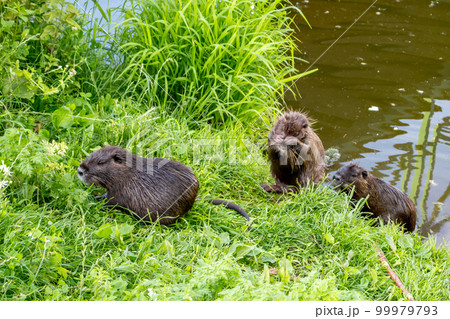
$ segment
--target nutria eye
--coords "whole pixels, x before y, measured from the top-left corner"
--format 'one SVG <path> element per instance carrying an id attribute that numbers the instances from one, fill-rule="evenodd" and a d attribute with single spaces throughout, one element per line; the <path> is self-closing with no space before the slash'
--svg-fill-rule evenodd
<path id="1" fill-rule="evenodd" d="M 122 159 L 118 156 L 116 154 L 113 158 L 113 160 L 117 163 L 121 164 L 122 163 Z"/>
<path id="2" fill-rule="evenodd" d="M 99 160 L 98 165 L 103 165 L 107 162 L 105 161 L 100 161 Z"/>
<path id="3" fill-rule="evenodd" d="M 358 174 L 352 174 L 352 177 L 358 177 Z"/>
<path id="4" fill-rule="evenodd" d="M 307 128 L 308 126 L 308 124 L 304 124 L 303 127 L 303 128 Z"/>

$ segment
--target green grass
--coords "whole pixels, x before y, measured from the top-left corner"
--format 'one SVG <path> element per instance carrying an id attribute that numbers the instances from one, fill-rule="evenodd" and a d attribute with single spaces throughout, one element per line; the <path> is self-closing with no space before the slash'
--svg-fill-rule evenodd
<path id="1" fill-rule="evenodd" d="M 350 203 L 346 195 L 338 194 L 327 187 L 307 188 L 297 195 L 276 196 L 265 193 L 258 184 L 270 181 L 268 165 L 257 145 L 260 141 L 249 135 L 243 127 L 229 125 L 228 130 L 217 130 L 207 126 L 199 130 L 191 130 L 186 122 L 158 119 L 156 111 L 143 114 L 115 103 L 107 112 L 100 109 L 91 137 L 60 131 L 60 137 L 69 147 L 63 156 L 50 158 L 39 168 L 32 183 L 41 191 L 28 200 L 23 199 L 21 185 L 27 182 L 19 169 L 28 159 L 18 159 L 12 168 L 14 183 L 4 190 L 0 216 L 1 251 L 0 256 L 1 300 L 54 300 L 227 300 L 406 300 L 382 267 L 374 248 L 378 246 L 383 250 L 396 273 L 417 300 L 449 300 L 449 255 L 446 249 L 437 249 L 431 241 L 424 245 L 417 234 L 404 234 L 395 226 L 372 227 Z M 89 152 L 105 143 L 118 144 L 149 156 L 164 156 L 181 161 L 192 167 L 201 183 L 199 196 L 203 198 L 224 198 L 234 201 L 246 209 L 253 220 L 252 230 L 247 233 L 244 219 L 234 212 L 199 199 L 188 214 L 172 227 L 142 224 L 119 211 L 106 209 L 89 196 L 100 191 L 87 189 L 76 177 L 76 166 Z M 12 143 L 5 146 L 11 160 L 23 147 Z M 43 139 L 33 139 L 30 146 L 35 150 L 43 143 Z M 143 138 L 150 129 L 161 137 Z M 270 268 L 279 268 L 278 275 L 269 275 Z M 0 140 L 3 147 L 14 139 Z"/>
<path id="2" fill-rule="evenodd" d="M 86 36 L 77 29 L 71 37 L 69 26 L 62 29 L 58 55 L 46 49 L 53 39 L 41 39 L 41 62 L 32 64 L 22 50 L 14 51 L 21 60 L 20 68 L 29 70 L 35 79 L 39 78 L 50 88 L 59 87 L 59 93 L 45 94 L 28 85 L 23 74 L 7 85 L 19 83 L 20 91 L 0 96 L 0 253 L 0 300 L 391 300 L 406 300 L 379 262 L 375 249 L 380 246 L 394 270 L 416 300 L 449 300 L 450 262 L 448 250 L 437 247 L 431 238 L 426 244 L 418 234 L 403 234 L 397 226 L 372 227 L 371 222 L 361 217 L 360 205 L 355 208 L 345 194 L 338 194 L 325 185 L 305 188 L 299 194 L 280 196 L 265 193 L 258 185 L 271 182 L 268 164 L 262 151 L 279 96 L 294 73 L 292 52 L 295 48 L 289 34 L 290 22 L 280 1 L 259 2 L 251 15 L 251 2 L 212 1 L 166 2 L 141 1 L 130 11 L 123 11 L 127 19 L 121 27 L 111 31 L 117 46 L 95 41 L 99 36 L 107 39 L 98 21 L 88 25 L 86 17 L 76 18 Z M 188 214 L 171 227 L 139 223 L 122 212 L 108 209 L 92 198 L 103 190 L 88 188 L 76 178 L 76 168 L 88 154 L 106 144 L 120 145 L 140 155 L 164 157 L 180 161 L 193 168 L 200 182 L 199 198 Z M 19 41 L 28 23 L 14 25 L 16 34 L 6 30 L 12 25 L 6 13 L 14 10 L 1 3 L 0 16 L 8 21 L 0 31 L 11 36 L 2 40 L 0 54 L 10 45 L 23 48 Z M 208 197 L 232 200 L 246 209 L 253 221 L 252 231 L 247 232 L 245 220 L 235 212 L 207 203 Z M 12 61 L 4 59 L 0 72 L 6 72 Z M 60 70 L 55 67 L 69 57 L 70 65 Z M 133 47 L 125 44 L 126 32 L 131 32 Z M 46 24 L 53 25 L 54 21 L 36 11 Z M 128 59 L 112 63 L 124 51 Z M 33 25 L 32 36 L 40 33 L 39 25 Z M 76 70 L 76 74 L 67 79 L 67 70 Z M 68 14 L 64 23 L 71 23 L 73 15 Z M 140 64 L 145 72 L 136 72 Z M 168 91 L 176 103 L 166 96 Z"/>
<path id="3" fill-rule="evenodd" d="M 177 118 L 189 118 L 192 125 L 200 122 L 223 123 L 229 120 L 237 121 L 242 120 L 246 121 L 265 120 L 266 115 L 275 112 L 282 102 L 277 98 L 289 89 L 287 83 L 305 75 L 296 73 L 293 52 L 298 50 L 291 38 L 293 25 L 288 15 L 288 10 L 300 12 L 296 7 L 283 4 L 282 0 L 268 1 L 175 1 L 136 0 L 132 2 L 129 9 L 122 9 L 123 22 L 116 28 L 114 39 L 111 44 L 121 53 L 123 60 L 119 68 L 123 79 L 122 85 L 128 88 L 141 98 L 157 106 L 162 114 L 169 114 Z"/>

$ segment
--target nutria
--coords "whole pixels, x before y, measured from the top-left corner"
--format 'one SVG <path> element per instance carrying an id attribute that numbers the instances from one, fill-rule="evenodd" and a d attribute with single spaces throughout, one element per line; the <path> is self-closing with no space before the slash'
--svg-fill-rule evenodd
<path id="1" fill-rule="evenodd" d="M 78 168 L 78 176 L 88 186 L 93 185 L 105 188 L 108 192 L 97 199 L 107 199 L 107 206 L 116 206 L 122 209 L 143 221 L 158 221 L 163 225 L 168 225 L 173 223 L 191 209 L 196 199 L 199 186 L 197 178 L 191 169 L 182 163 L 162 158 L 145 158 L 137 156 L 120 147 L 114 146 L 106 146 L 92 153 Z M 249 217 L 243 209 L 236 204 L 223 200 L 216 199 L 208 201 L 215 205 L 224 205 L 228 208 L 234 209 L 249 221 Z"/>
<path id="2" fill-rule="evenodd" d="M 366 170 L 353 162 L 339 169 L 333 177 L 333 184 L 339 190 L 345 190 L 350 193 L 354 185 L 353 199 L 357 200 L 368 197 L 367 202 L 364 209 L 372 213 L 373 217 L 380 217 L 385 224 L 391 221 L 403 225 L 407 231 L 411 232 L 415 229 L 416 223 L 416 211 L 415 206 L 411 199 L 403 192 L 395 187 L 384 181 L 372 175 Z"/>
<path id="3" fill-rule="evenodd" d="M 300 187 L 304 187 L 310 182 L 318 183 L 322 180 L 325 170 L 325 154 L 322 142 L 319 137 L 315 134 L 310 125 L 310 119 L 305 115 L 295 111 L 291 111 L 280 117 L 269 134 L 267 154 L 271 163 L 271 173 L 275 180 L 276 185 L 260 185 L 263 189 L 269 192 L 285 193 L 288 192 L 297 192 Z"/>

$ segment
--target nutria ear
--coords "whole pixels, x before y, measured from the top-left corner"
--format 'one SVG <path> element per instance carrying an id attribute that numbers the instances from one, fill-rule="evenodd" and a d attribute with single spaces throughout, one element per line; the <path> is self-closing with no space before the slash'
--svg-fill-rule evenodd
<path id="1" fill-rule="evenodd" d="M 365 178 L 366 179 L 368 175 L 368 173 L 365 169 L 362 173 L 363 178 Z"/>
<path id="2" fill-rule="evenodd" d="M 121 157 L 119 156 L 121 155 L 116 154 L 113 156 L 113 160 L 118 163 L 121 164 L 123 161 Z"/>

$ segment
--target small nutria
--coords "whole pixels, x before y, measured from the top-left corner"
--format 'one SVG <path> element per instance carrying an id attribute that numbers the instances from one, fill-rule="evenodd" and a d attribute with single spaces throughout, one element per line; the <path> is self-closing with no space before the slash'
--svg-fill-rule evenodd
<path id="1" fill-rule="evenodd" d="M 291 111 L 280 117 L 269 134 L 267 154 L 271 163 L 271 173 L 275 180 L 276 185 L 270 185 L 262 184 L 261 187 L 268 192 L 286 193 L 287 192 L 297 192 L 300 187 L 304 187 L 310 182 L 318 183 L 322 180 L 325 170 L 325 154 L 323 145 L 320 139 L 314 132 L 310 126 L 310 119 L 305 115 L 295 111 Z"/>
<path id="2" fill-rule="evenodd" d="M 88 186 L 93 185 L 105 188 L 108 192 L 97 199 L 107 199 L 107 206 L 117 206 L 141 220 L 154 222 L 158 220 L 162 225 L 168 225 L 173 223 L 191 209 L 196 199 L 199 183 L 191 168 L 181 163 L 163 158 L 145 158 L 137 156 L 120 147 L 114 146 L 106 146 L 92 153 L 78 168 L 78 176 Z M 228 208 L 234 209 L 249 221 L 249 217 L 243 209 L 236 204 L 223 200 L 216 199 L 208 201 L 215 205 L 224 205 Z"/>
<path id="3" fill-rule="evenodd" d="M 368 197 L 367 202 L 364 209 L 369 211 L 375 218 L 380 217 L 384 223 L 393 222 L 404 225 L 405 229 L 410 232 L 414 231 L 416 224 L 416 211 L 415 206 L 411 199 L 403 192 L 395 187 L 384 181 L 372 175 L 366 170 L 353 162 L 339 169 L 333 177 L 333 184 L 339 190 L 345 190 L 350 193 L 354 185 L 353 199 L 357 200 Z"/>

